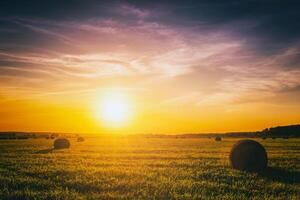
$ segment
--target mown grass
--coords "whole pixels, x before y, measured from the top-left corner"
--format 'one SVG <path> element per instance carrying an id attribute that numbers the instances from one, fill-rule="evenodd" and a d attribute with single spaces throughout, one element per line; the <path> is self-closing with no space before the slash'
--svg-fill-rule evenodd
<path id="1" fill-rule="evenodd" d="M 265 146 L 268 152 L 270 169 L 262 174 L 254 174 L 237 171 L 229 167 L 228 157 L 230 149 L 237 139 L 225 139 L 220 143 L 216 143 L 213 139 L 129 138 L 87 138 L 85 142 L 80 143 L 71 139 L 71 149 L 50 151 L 53 141 L 44 139 L 16 140 L 0 140 L 0 199 L 125 199 L 296 199 L 300 199 L 300 139 L 257 140 Z"/>

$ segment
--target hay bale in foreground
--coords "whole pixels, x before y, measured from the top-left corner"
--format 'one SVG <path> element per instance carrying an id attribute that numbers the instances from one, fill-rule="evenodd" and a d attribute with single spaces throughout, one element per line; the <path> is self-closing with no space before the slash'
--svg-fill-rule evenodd
<path id="1" fill-rule="evenodd" d="M 82 137 L 78 137 L 77 140 L 77 142 L 84 142 L 85 139 Z"/>
<path id="2" fill-rule="evenodd" d="M 54 143 L 54 149 L 60 149 L 69 148 L 70 146 L 70 141 L 68 139 L 64 138 L 59 138 L 55 140 Z"/>
<path id="3" fill-rule="evenodd" d="M 215 141 L 221 141 L 223 139 L 219 136 L 216 136 L 215 139 Z"/>
<path id="4" fill-rule="evenodd" d="M 265 148 L 259 143 L 253 140 L 240 140 L 235 144 L 231 150 L 230 155 L 230 163 L 233 168 L 236 169 L 244 171 L 253 172 L 259 172 L 265 170 L 267 167 L 267 154 Z"/>

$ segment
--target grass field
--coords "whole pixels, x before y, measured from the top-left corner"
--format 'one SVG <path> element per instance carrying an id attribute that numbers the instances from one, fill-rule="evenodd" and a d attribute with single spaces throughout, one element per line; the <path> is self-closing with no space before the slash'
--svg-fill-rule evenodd
<path id="1" fill-rule="evenodd" d="M 217 143 L 212 139 L 130 138 L 87 138 L 85 142 L 78 143 L 75 139 L 71 139 L 71 149 L 48 151 L 54 141 L 43 139 L 15 140 L 0 140 L 0 199 L 137 199 L 279 199 L 300 199 L 300 139 L 270 139 L 266 140 L 256 139 L 264 145 L 268 153 L 270 169 L 265 173 L 260 175 L 242 172 L 234 170 L 229 167 L 228 156 L 231 147 L 238 139 L 224 139 L 221 143 Z"/>

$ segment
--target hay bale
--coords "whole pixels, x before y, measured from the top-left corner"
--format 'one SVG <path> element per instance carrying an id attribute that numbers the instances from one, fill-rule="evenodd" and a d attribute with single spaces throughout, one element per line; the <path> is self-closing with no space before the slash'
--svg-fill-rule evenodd
<path id="1" fill-rule="evenodd" d="M 84 142 L 85 139 L 82 137 L 78 137 L 77 140 L 77 142 Z"/>
<path id="2" fill-rule="evenodd" d="M 54 149 L 61 149 L 68 148 L 70 147 L 70 143 L 68 139 L 64 138 L 59 138 L 55 140 L 54 143 Z"/>
<path id="3" fill-rule="evenodd" d="M 240 140 L 235 144 L 231 150 L 230 155 L 230 163 L 232 167 L 232 168 L 244 171 L 253 172 L 259 172 L 265 170 L 267 167 L 267 154 L 265 148 L 259 143 L 253 140 Z"/>
<path id="4" fill-rule="evenodd" d="M 220 141 L 223 139 L 219 136 L 216 136 L 215 139 L 215 141 L 219 142 Z"/>

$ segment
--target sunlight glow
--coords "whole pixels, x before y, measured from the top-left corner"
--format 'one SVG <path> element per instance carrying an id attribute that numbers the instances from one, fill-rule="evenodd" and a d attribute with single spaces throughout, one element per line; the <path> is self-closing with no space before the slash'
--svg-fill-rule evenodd
<path id="1" fill-rule="evenodd" d="M 122 95 L 112 94 L 107 94 L 109 95 L 104 95 L 97 110 L 97 115 L 100 116 L 102 122 L 104 126 L 115 128 L 125 126 L 128 122 L 130 118 L 132 113 L 131 112 L 129 100 Z"/>

